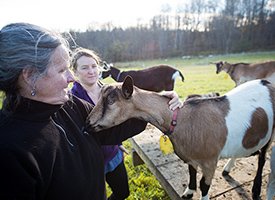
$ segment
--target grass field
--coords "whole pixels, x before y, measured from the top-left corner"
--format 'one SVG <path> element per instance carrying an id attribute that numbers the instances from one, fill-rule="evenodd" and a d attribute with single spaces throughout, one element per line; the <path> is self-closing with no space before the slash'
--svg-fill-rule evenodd
<path id="1" fill-rule="evenodd" d="M 187 95 L 196 93 L 200 94 L 212 92 L 218 92 L 222 95 L 234 87 L 233 81 L 223 72 L 217 76 L 215 72 L 215 65 L 210 62 L 226 61 L 231 63 L 244 62 L 253 63 L 271 60 L 275 60 L 275 51 L 271 52 L 265 52 L 245 53 L 239 54 L 219 55 L 204 57 L 179 58 L 165 59 L 142 61 L 118 63 L 114 65 L 122 70 L 139 69 L 159 64 L 168 64 L 180 69 L 185 78 L 184 83 L 177 79 L 176 83 L 175 90 L 179 95 L 181 99 L 184 99 Z M 129 178 L 130 190 L 130 196 L 126 200 L 169 200 L 169 198 L 156 179 L 147 168 L 145 165 L 134 167 L 132 164 L 132 159 L 130 154 L 125 157 L 125 162 L 127 169 Z M 125 140 L 124 145 L 131 152 L 131 146 L 129 142 Z M 106 83 L 113 83 L 112 79 L 109 78 L 102 81 Z M 0 108 L 1 106 L 1 97 L 0 99 Z M 110 193 L 109 188 L 107 193 Z"/>
<path id="2" fill-rule="evenodd" d="M 219 92 L 223 94 L 234 87 L 233 81 L 223 72 L 218 75 L 215 74 L 216 69 L 215 65 L 210 63 L 213 62 L 226 61 L 232 63 L 242 62 L 249 63 L 263 62 L 264 61 L 275 60 L 275 51 L 270 52 L 261 52 L 247 53 L 237 54 L 219 55 L 203 57 L 192 57 L 187 59 L 181 58 L 164 59 L 143 61 L 130 62 L 124 63 L 115 63 L 114 65 L 122 70 L 139 69 L 159 64 L 167 64 L 171 65 L 180 70 L 183 74 L 185 78 L 184 84 L 178 80 L 176 82 L 175 90 L 180 96 L 184 98 L 188 94 L 198 93 Z M 114 81 L 108 78 L 105 82 L 110 83 Z"/>

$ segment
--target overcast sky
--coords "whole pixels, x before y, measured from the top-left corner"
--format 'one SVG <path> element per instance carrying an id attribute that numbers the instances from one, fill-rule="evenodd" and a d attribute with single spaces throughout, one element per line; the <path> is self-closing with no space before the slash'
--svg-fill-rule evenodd
<path id="1" fill-rule="evenodd" d="M 78 30 L 86 30 L 91 24 L 112 22 L 114 25 L 124 27 L 130 24 L 136 25 L 138 20 L 147 22 L 154 16 L 160 13 L 162 5 L 169 3 L 174 9 L 178 5 L 188 1 L 186 0 L 108 0 L 63 0 L 0 0 L 0 28 L 9 23 L 18 22 L 27 22 L 36 24 L 44 27 L 61 31 L 68 31 L 69 29 Z"/>

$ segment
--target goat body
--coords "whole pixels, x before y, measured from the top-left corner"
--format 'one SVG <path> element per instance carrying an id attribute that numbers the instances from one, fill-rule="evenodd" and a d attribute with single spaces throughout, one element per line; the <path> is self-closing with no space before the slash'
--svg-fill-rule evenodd
<path id="1" fill-rule="evenodd" d="M 267 80 L 272 83 L 275 83 L 275 61 L 272 61 L 260 63 L 251 64 L 245 63 L 240 63 L 232 64 L 225 62 L 220 61 L 222 62 L 215 63 L 216 65 L 216 71 L 217 75 L 219 72 L 224 71 L 229 74 L 229 75 L 236 85 L 237 86 L 245 82 L 252 80 L 259 79 L 263 79 Z"/>
<path id="2" fill-rule="evenodd" d="M 119 82 L 123 82 L 123 81 L 127 75 L 129 75 L 133 78 L 134 82 L 134 85 L 142 89 L 158 92 L 163 91 L 163 90 L 170 91 L 174 89 L 174 85 L 176 77 L 180 77 L 182 81 L 184 81 L 184 77 L 180 71 L 168 65 L 157 65 L 159 66 L 155 66 L 140 70 L 121 71 L 117 68 L 110 66 L 108 70 L 102 72 L 101 77 L 103 79 L 109 77 L 107 76 L 111 76 L 115 81 Z"/>
<path id="3" fill-rule="evenodd" d="M 208 192 L 219 158 L 236 158 L 249 156 L 260 150 L 259 162 L 257 174 L 255 178 L 252 191 L 254 200 L 260 196 L 262 170 L 265 160 L 265 154 L 273 135 L 274 117 L 275 89 L 266 81 L 262 80 L 253 80 L 235 88 L 223 96 L 206 98 L 190 98 L 185 101 L 183 107 L 178 111 L 177 122 L 174 132 L 169 136 L 174 147 L 176 154 L 184 161 L 188 164 L 190 178 L 188 187 L 184 193 L 183 198 L 192 198 L 193 194 L 196 189 L 196 175 L 198 166 L 202 169 L 203 176 L 200 182 L 200 187 L 203 200 L 209 199 Z M 123 84 L 119 84 L 107 86 L 102 89 L 102 96 L 98 103 L 90 114 L 88 120 L 95 132 L 121 123 L 130 118 L 138 118 L 149 122 L 165 133 L 169 130 L 173 113 L 168 107 L 168 103 L 169 99 L 158 93 L 142 90 L 133 86 L 131 78 L 127 77 Z"/>

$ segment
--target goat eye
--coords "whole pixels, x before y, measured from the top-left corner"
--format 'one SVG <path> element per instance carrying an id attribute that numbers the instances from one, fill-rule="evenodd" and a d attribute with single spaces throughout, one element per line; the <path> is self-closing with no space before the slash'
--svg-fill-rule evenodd
<path id="1" fill-rule="evenodd" d="M 107 101 L 108 104 L 111 105 L 114 103 L 114 99 L 110 98 L 108 98 Z"/>
<path id="2" fill-rule="evenodd" d="M 115 96 L 113 95 L 109 95 L 107 99 L 107 103 L 110 105 L 111 105 L 115 103 Z"/>

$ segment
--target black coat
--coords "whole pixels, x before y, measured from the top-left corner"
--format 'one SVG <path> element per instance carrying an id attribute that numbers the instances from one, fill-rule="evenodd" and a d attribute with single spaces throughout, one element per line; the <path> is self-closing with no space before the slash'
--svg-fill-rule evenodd
<path id="1" fill-rule="evenodd" d="M 62 106 L 48 104 L 27 99 L 23 99 L 23 101 L 12 115 L 7 115 L 1 109 L 0 116 L 0 199 L 39 199 L 60 200 L 64 199 L 68 200 L 72 199 L 81 200 L 105 200 L 105 186 L 103 157 L 100 144 L 117 144 L 130 137 L 144 130 L 147 123 L 136 119 L 132 119 L 116 127 L 97 133 L 89 133 L 85 128 L 86 117 L 92 108 L 91 105 L 75 97 L 74 97 Z"/>

